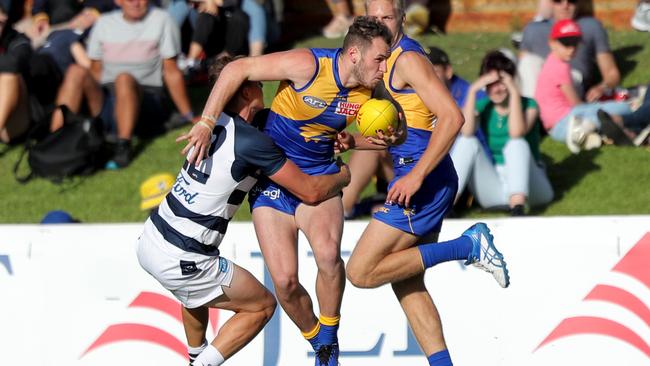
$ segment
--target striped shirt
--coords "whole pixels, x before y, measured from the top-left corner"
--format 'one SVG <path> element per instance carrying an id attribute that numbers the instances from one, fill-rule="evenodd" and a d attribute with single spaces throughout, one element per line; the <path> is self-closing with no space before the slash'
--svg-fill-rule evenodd
<path id="1" fill-rule="evenodd" d="M 93 60 L 102 61 L 102 67 L 101 84 L 113 83 L 120 73 L 129 73 L 137 80 L 140 85 L 158 87 L 163 86 L 162 73 L 162 60 L 174 57 L 180 53 L 181 44 L 180 35 L 178 28 L 170 16 L 163 10 L 152 7 L 141 21 L 129 22 L 124 19 L 121 9 L 100 16 L 96 23 L 93 27 L 88 40 L 88 56 Z"/>
<path id="2" fill-rule="evenodd" d="M 213 132 L 211 145 L 208 158 L 203 160 L 198 167 L 185 161 L 172 189 L 157 209 L 152 214 L 146 224 L 153 224 L 166 241 L 186 251 L 207 255 L 215 256 L 219 254 L 218 247 L 226 232 L 228 224 L 243 201 L 246 195 L 256 182 L 258 174 L 273 175 L 285 164 L 286 157 L 270 138 L 238 117 L 222 113 Z"/>

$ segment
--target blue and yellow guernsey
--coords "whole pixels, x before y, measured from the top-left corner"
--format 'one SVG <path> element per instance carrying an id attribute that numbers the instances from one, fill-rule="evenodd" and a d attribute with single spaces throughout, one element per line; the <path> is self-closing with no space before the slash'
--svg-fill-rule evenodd
<path id="1" fill-rule="evenodd" d="M 406 232 L 420 237 L 432 233 L 440 232 L 443 218 L 453 203 L 458 186 L 458 179 L 451 159 L 448 153 L 424 179 L 420 188 L 411 198 L 409 207 L 403 207 L 395 203 L 387 203 L 379 210 L 373 214 L 373 218 Z M 422 54 L 426 54 L 418 43 L 404 36 L 391 51 L 391 55 L 387 62 L 388 71 L 384 76 L 384 82 L 385 90 L 379 91 L 383 93 L 388 92 L 391 99 L 398 103 L 405 117 L 408 131 L 406 141 L 400 145 L 389 147 L 394 165 L 395 177 L 389 186 L 389 190 L 394 183 L 413 169 L 426 150 L 436 121 L 436 116 L 425 105 L 413 89 L 396 89 L 393 84 L 393 79 L 395 64 L 402 53 L 412 51 Z"/>
<path id="2" fill-rule="evenodd" d="M 333 144 L 337 134 L 355 119 L 360 106 L 371 97 L 371 91 L 361 86 L 350 90 L 343 86 L 339 78 L 337 59 L 341 49 L 311 49 L 316 65 L 316 70 L 312 78 L 305 86 L 298 89 L 288 82 L 282 82 L 273 101 L 266 125 L 264 130 L 285 153 L 296 164 L 306 173 L 314 175 L 329 174 L 339 170 L 333 162 Z"/>
<path id="3" fill-rule="evenodd" d="M 387 61 L 387 68 L 388 72 L 384 75 L 384 83 L 393 100 L 398 103 L 403 111 L 405 118 L 407 122 L 408 132 L 406 141 L 402 144 L 390 147 L 389 150 L 393 158 L 396 174 L 401 175 L 404 167 L 413 165 L 423 154 L 427 146 L 435 123 L 436 117 L 425 105 L 413 89 L 397 89 L 393 86 L 392 82 L 395 64 L 399 56 L 404 52 L 411 51 L 426 55 L 426 53 L 418 43 L 404 35 L 397 45 L 391 49 L 391 55 Z"/>

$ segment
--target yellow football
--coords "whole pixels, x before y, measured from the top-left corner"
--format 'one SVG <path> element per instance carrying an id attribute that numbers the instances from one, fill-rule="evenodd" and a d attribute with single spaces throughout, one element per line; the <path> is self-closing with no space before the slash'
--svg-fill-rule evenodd
<path id="1" fill-rule="evenodd" d="M 395 130 L 397 129 L 398 119 L 398 111 L 391 101 L 384 99 L 376 99 L 372 98 L 365 102 L 360 108 L 357 115 L 357 128 L 362 135 L 368 137 L 376 136 L 377 131 L 381 130 L 385 134 L 389 134 L 388 126 L 391 126 Z"/>

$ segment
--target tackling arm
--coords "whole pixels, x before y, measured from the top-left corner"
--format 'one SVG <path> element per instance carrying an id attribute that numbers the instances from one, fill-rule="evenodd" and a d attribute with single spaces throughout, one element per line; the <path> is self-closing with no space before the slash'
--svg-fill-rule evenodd
<path id="1" fill-rule="evenodd" d="M 306 204 L 315 204 L 330 198 L 339 194 L 342 189 L 350 183 L 350 171 L 346 164 L 341 164 L 341 168 L 338 173 L 327 175 L 313 176 L 303 173 L 294 163 L 287 159 L 284 165 L 274 174 L 268 177 L 275 182 L 284 187 Z"/>
<path id="2" fill-rule="evenodd" d="M 298 49 L 288 51 L 268 54 L 263 56 L 243 58 L 232 62 L 226 65 L 212 89 L 203 111 L 202 118 L 210 119 L 221 114 L 227 102 L 231 99 L 242 84 L 247 80 L 257 81 L 280 80 L 289 80 L 299 87 L 307 83 L 313 75 L 316 69 L 314 57 L 309 49 Z M 186 154 L 195 145 L 194 151 L 188 159 L 189 163 L 198 162 L 204 158 L 210 143 L 211 130 L 200 123 L 194 126 L 189 133 L 178 138 L 177 141 L 188 140 L 187 144 L 181 153 Z"/>

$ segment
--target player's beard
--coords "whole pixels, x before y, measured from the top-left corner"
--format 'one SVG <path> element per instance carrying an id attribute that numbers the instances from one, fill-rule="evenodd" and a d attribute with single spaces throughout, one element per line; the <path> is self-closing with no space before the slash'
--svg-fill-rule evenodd
<path id="1" fill-rule="evenodd" d="M 366 73 L 367 73 L 363 65 L 363 62 L 357 62 L 359 63 L 355 64 L 352 70 L 352 73 L 355 78 L 359 83 L 362 86 L 371 90 L 374 86 L 371 81 L 366 79 Z"/>

